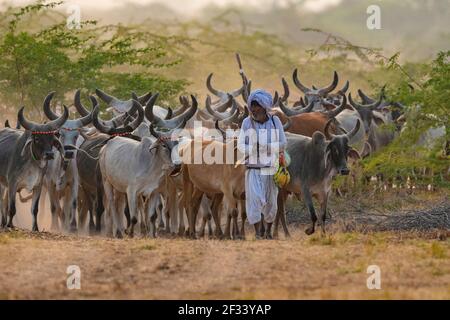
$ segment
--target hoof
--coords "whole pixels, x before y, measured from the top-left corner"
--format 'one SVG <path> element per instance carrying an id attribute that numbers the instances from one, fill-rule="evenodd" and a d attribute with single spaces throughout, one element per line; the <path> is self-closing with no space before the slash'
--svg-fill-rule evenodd
<path id="1" fill-rule="evenodd" d="M 307 235 L 310 235 L 314 233 L 314 228 L 310 227 L 306 229 L 305 232 Z"/>
<path id="2" fill-rule="evenodd" d="M 116 233 L 116 238 L 118 239 L 122 239 L 123 237 L 123 235 L 121 231 L 119 230 L 117 230 Z"/>

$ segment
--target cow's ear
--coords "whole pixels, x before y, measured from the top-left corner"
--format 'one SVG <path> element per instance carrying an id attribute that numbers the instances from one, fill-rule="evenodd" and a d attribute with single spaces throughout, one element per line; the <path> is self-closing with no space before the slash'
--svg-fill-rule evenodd
<path id="1" fill-rule="evenodd" d="M 351 147 L 350 147 L 347 154 L 348 156 L 349 157 L 356 160 L 361 159 L 361 157 L 358 151 Z"/>
<path id="2" fill-rule="evenodd" d="M 370 144 L 366 141 L 365 140 L 364 146 L 360 154 L 362 158 L 364 158 L 368 156 L 372 153 L 372 149 Z"/>
<path id="3" fill-rule="evenodd" d="M 373 114 L 373 119 L 375 123 L 379 126 L 380 126 L 385 124 L 385 120 L 383 118 L 376 114 Z"/>
<path id="4" fill-rule="evenodd" d="M 316 131 L 312 136 L 312 141 L 315 145 L 324 143 L 326 139 L 323 133 L 319 131 Z"/>
<path id="5" fill-rule="evenodd" d="M 29 146 L 31 146 L 32 140 L 32 136 L 30 136 L 27 140 L 23 147 L 21 151 L 21 155 L 22 157 L 24 156 L 26 151 Z"/>

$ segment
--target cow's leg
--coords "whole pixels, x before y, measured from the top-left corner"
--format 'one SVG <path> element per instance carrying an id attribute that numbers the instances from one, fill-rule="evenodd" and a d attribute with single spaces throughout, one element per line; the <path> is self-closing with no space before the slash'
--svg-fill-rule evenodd
<path id="1" fill-rule="evenodd" d="M 114 190 L 115 202 L 115 220 L 116 238 L 123 238 L 123 233 L 124 229 L 123 224 L 123 213 L 125 209 L 126 205 L 126 200 L 125 195 L 121 193 L 116 190 Z"/>
<path id="2" fill-rule="evenodd" d="M 149 223 L 149 236 L 152 238 L 156 238 L 156 221 L 157 217 L 156 208 L 158 204 L 156 197 L 159 197 L 159 194 L 151 194 L 148 198 L 145 205 L 146 209 L 146 215 L 148 219 Z"/>
<path id="3" fill-rule="evenodd" d="M 127 228 L 129 228 L 131 223 L 130 210 L 128 205 L 127 202 L 123 211 L 125 217 L 127 222 Z"/>
<path id="4" fill-rule="evenodd" d="M 280 190 L 278 194 L 277 201 L 277 215 L 275 221 L 274 228 L 274 232 L 273 234 L 274 238 L 278 238 L 278 226 L 280 219 L 283 229 L 284 229 L 284 233 L 286 238 L 289 238 L 290 236 L 287 226 L 286 221 L 285 204 L 288 196 L 286 191 Z"/>
<path id="5" fill-rule="evenodd" d="M 185 208 L 188 220 L 188 236 L 195 238 L 195 223 L 193 207 L 193 195 L 194 189 L 193 185 L 187 176 L 187 172 L 183 173 L 184 191 L 183 201 L 184 203 L 183 205 Z"/>
<path id="6" fill-rule="evenodd" d="M 106 230 L 106 235 L 109 237 L 113 237 L 113 232 L 115 212 L 116 210 L 114 203 L 114 195 L 112 187 L 106 180 L 104 183 L 104 188 L 105 202 L 106 206 L 105 208 Z M 97 211 L 97 226 L 101 225 L 100 224 L 101 218 L 101 214 L 99 217 Z"/>
<path id="7" fill-rule="evenodd" d="M 195 239 L 196 237 L 196 223 L 197 215 L 203 193 L 199 190 L 198 189 L 194 189 L 192 185 L 193 190 L 191 194 L 190 201 L 186 201 L 188 199 L 185 199 L 186 207 L 187 205 L 188 211 L 188 219 L 189 221 L 188 236 Z"/>
<path id="8" fill-rule="evenodd" d="M 39 232 L 37 220 L 38 212 L 39 201 L 41 193 L 41 184 L 38 185 L 38 186 L 33 189 L 32 202 L 31 206 L 32 220 L 32 231 Z"/>
<path id="9" fill-rule="evenodd" d="M 307 228 L 305 231 L 306 234 L 309 235 L 313 234 L 315 230 L 315 224 L 317 220 L 317 218 L 314 207 L 312 199 L 312 197 L 308 188 L 303 186 L 302 191 L 303 197 L 310 214 L 312 222 L 311 227 Z"/>
<path id="10" fill-rule="evenodd" d="M 326 193 L 324 193 L 319 195 L 318 200 L 320 204 L 320 212 L 321 216 L 320 217 L 321 231 L 321 235 L 324 236 L 325 234 L 325 224 L 327 213 L 327 208 L 328 196 L 330 196 Z"/>
<path id="11" fill-rule="evenodd" d="M 183 191 L 181 198 L 179 199 L 178 210 L 179 221 L 178 230 L 178 236 L 183 236 L 185 233 L 185 225 L 184 216 L 185 212 L 184 199 L 185 195 Z M 187 215 L 187 210 L 186 213 Z"/>
<path id="12" fill-rule="evenodd" d="M 221 202 L 222 204 L 223 195 L 215 195 L 212 201 L 211 210 L 215 225 L 215 236 L 220 239 L 224 236 L 222 229 L 221 230 L 220 211 L 219 213 Z"/>
<path id="13" fill-rule="evenodd" d="M 207 221 L 208 229 L 208 238 L 211 239 L 213 235 L 212 222 L 211 223 L 212 217 L 211 213 L 210 215 L 209 213 Z"/>
<path id="14" fill-rule="evenodd" d="M 59 222 L 60 217 L 61 213 L 61 209 L 59 201 L 59 197 L 54 184 L 52 183 L 48 183 L 47 187 L 50 204 L 51 214 L 51 230 L 53 231 L 57 231 L 60 229 Z"/>
<path id="15" fill-rule="evenodd" d="M 130 213 L 130 225 L 128 229 L 128 235 L 131 237 L 135 236 L 134 235 L 134 226 L 136 225 L 137 221 L 137 199 L 136 190 L 130 187 L 127 188 L 127 193 L 128 205 Z"/>
<path id="16" fill-rule="evenodd" d="M 2 186 L 0 184 L 0 204 L 1 222 L 1 226 L 2 228 L 6 226 L 7 222 L 6 215 L 6 208 L 7 200 L 6 191 L 4 196 L 4 191 Z"/>
<path id="17" fill-rule="evenodd" d="M 206 213 L 202 212 L 201 219 L 201 224 L 199 233 L 199 237 L 202 238 L 203 238 L 205 234 L 205 230 L 206 224 L 208 218 Z"/>
<path id="18" fill-rule="evenodd" d="M 178 191 L 177 193 L 176 185 L 172 180 L 172 178 L 168 177 L 167 180 L 166 202 L 166 204 L 168 208 L 170 225 L 169 224 L 170 230 L 170 232 L 174 233 L 177 229 L 179 224 L 178 220 L 177 203 L 177 197 Z"/>
<path id="19" fill-rule="evenodd" d="M 147 214 L 147 210 L 145 201 L 143 196 L 141 196 L 138 198 L 139 202 L 139 207 L 140 219 L 140 223 L 141 235 L 144 236 L 148 233 Z"/>
<path id="20" fill-rule="evenodd" d="M 190 235 L 196 238 L 196 233 L 195 229 L 197 218 L 197 216 L 200 206 L 203 195 L 203 194 L 204 193 L 197 189 L 195 189 L 193 193 L 192 200 L 192 206 L 191 204 L 192 212 L 192 219 L 194 223 L 193 224 L 193 229 L 190 229 Z"/>
<path id="21" fill-rule="evenodd" d="M 245 200 L 240 200 L 241 219 L 240 239 L 244 240 L 245 238 L 245 222 L 247 218 L 245 204 Z"/>
<path id="22" fill-rule="evenodd" d="M 226 224 L 224 234 L 224 238 L 227 239 L 231 239 L 230 229 L 232 216 L 228 211 L 227 209 L 226 212 Z"/>
<path id="23" fill-rule="evenodd" d="M 239 230 L 238 219 L 238 210 L 237 208 L 233 208 L 232 212 L 233 226 L 233 239 L 236 240 L 239 238 L 239 234 L 240 234 Z"/>
<path id="24" fill-rule="evenodd" d="M 76 175 L 76 168 L 77 167 L 73 168 L 74 175 L 75 175 L 70 185 L 71 187 L 71 191 L 69 197 L 71 205 L 71 213 L 70 217 L 71 217 L 70 225 L 70 229 L 73 233 L 77 231 L 77 222 L 76 217 L 77 209 L 78 189 L 79 191 L 78 184 L 78 179 Z"/>
<path id="25" fill-rule="evenodd" d="M 165 227 L 164 229 L 165 233 L 170 234 L 171 230 L 171 219 L 170 215 L 169 204 L 166 197 L 166 201 L 164 207 L 162 207 L 162 203 L 160 203 L 160 210 L 164 212 L 165 222 Z"/>
<path id="26" fill-rule="evenodd" d="M 13 219 L 16 213 L 16 196 L 17 186 L 15 185 L 10 185 L 8 188 L 8 206 L 9 220 L 7 226 L 7 227 L 12 228 L 14 227 L 13 223 Z"/>
<path id="27" fill-rule="evenodd" d="M 104 185 L 100 171 L 99 167 L 96 172 L 96 181 L 97 185 L 96 190 L 95 201 L 92 203 L 95 203 L 96 213 L 96 229 L 97 233 L 101 233 L 101 223 L 103 212 L 105 211 L 105 207 L 103 202 L 104 198 L 104 189 L 103 185 Z M 107 231 L 107 232 L 112 233 L 112 229 Z"/>

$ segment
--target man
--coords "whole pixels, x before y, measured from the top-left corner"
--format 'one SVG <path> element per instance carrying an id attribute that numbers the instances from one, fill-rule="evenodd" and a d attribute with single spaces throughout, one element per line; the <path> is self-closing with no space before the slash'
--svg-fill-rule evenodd
<path id="1" fill-rule="evenodd" d="M 278 189 L 274 181 L 273 176 L 276 170 L 276 160 L 280 159 L 281 165 L 284 160 L 284 148 L 286 144 L 286 139 L 281 121 L 278 117 L 270 114 L 273 103 L 271 94 L 261 89 L 253 91 L 249 96 L 247 103 L 250 113 L 250 115 L 243 121 L 238 141 L 238 149 L 245 154 L 247 168 L 245 178 L 246 206 L 247 216 L 250 224 L 254 225 L 256 238 L 260 239 L 264 236 L 262 233 L 263 224 L 262 217 L 267 224 L 265 235 L 266 240 L 272 238 L 271 230 L 272 224 L 276 216 L 277 208 L 277 201 Z"/>

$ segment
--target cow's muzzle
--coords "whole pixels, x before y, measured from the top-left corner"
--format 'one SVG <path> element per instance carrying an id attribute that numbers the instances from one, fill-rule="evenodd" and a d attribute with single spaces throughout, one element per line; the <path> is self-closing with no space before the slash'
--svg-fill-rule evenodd
<path id="1" fill-rule="evenodd" d="M 343 175 L 349 175 L 350 171 L 348 168 L 344 168 L 340 170 L 340 174 Z"/>
<path id="2" fill-rule="evenodd" d="M 52 151 L 46 151 L 44 154 L 44 160 L 53 160 L 54 158 L 54 152 Z"/>
<path id="3" fill-rule="evenodd" d="M 65 159 L 73 159 L 74 157 L 74 152 L 72 151 L 65 151 L 64 156 Z"/>

